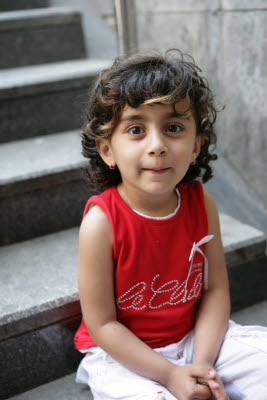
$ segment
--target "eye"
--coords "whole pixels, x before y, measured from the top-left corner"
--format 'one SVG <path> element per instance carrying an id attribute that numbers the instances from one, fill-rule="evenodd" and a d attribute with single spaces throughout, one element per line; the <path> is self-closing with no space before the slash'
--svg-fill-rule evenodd
<path id="1" fill-rule="evenodd" d="M 169 124 L 166 129 L 167 132 L 174 133 L 178 133 L 182 131 L 183 129 L 184 128 L 180 125 L 176 123 L 171 123 L 173 124 Z"/>
<path id="2" fill-rule="evenodd" d="M 132 127 L 128 128 L 127 133 L 129 133 L 134 136 L 137 136 L 143 133 L 145 131 L 139 126 L 130 126 Z"/>

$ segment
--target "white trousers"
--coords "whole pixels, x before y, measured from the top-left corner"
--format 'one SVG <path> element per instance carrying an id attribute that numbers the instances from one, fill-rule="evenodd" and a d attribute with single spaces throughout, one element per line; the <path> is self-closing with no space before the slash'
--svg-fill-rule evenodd
<path id="1" fill-rule="evenodd" d="M 231 321 L 214 367 L 222 380 L 230 400 L 267 400 L 267 328 L 258 326 L 242 326 Z M 95 400 L 103 399 L 108 400 L 177 400 L 166 388 L 155 382 L 133 373 L 112 358 L 100 348 L 91 348 L 81 362 L 77 372 L 76 382 L 88 384 L 93 394 Z M 188 335 L 179 342 L 154 350 L 173 363 L 180 366 L 194 362 L 194 335 L 192 330 Z"/>

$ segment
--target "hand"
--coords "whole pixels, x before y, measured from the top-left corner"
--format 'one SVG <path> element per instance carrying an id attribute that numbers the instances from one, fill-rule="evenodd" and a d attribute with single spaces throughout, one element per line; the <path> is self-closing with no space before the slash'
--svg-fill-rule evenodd
<path id="1" fill-rule="evenodd" d="M 173 367 L 168 377 L 168 381 L 166 385 L 167 389 L 176 397 L 180 400 L 191 400 L 195 399 L 206 400 L 210 399 L 212 392 L 208 383 L 209 381 L 212 386 L 214 382 L 213 378 L 216 374 L 216 371 L 212 368 L 205 366 L 199 366 L 192 364 L 188 364 L 184 366 L 177 366 L 173 365 Z M 215 397 L 216 400 L 224 400 L 224 397 Z M 208 384 L 205 385 L 198 382 L 198 379 Z M 216 386 L 214 389 L 216 395 L 218 391 Z"/>
<path id="2" fill-rule="evenodd" d="M 210 376 L 211 374 L 212 379 L 204 380 L 200 378 L 197 379 L 197 382 L 203 385 L 208 385 L 212 393 L 212 398 L 211 396 L 210 400 L 229 400 L 229 398 L 224 388 L 224 387 L 223 383 L 218 375 L 215 370 L 212 370 Z"/>

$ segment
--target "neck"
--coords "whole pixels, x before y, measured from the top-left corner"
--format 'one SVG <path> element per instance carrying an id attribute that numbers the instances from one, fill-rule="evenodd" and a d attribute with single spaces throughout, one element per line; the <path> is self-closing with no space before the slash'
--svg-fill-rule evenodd
<path id="1" fill-rule="evenodd" d="M 178 202 L 177 192 L 176 194 L 175 188 L 170 192 L 159 195 L 148 194 L 144 193 L 140 197 L 140 193 L 133 190 L 130 191 L 121 184 L 117 188 L 118 192 L 127 205 L 131 208 L 139 212 L 152 217 L 163 217 L 167 216 L 173 212 L 177 206 Z"/>

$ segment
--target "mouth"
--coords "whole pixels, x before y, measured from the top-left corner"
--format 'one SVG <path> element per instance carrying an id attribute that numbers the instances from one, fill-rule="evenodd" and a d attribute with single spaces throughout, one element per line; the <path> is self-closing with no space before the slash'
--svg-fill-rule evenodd
<path id="1" fill-rule="evenodd" d="M 170 167 L 160 167 L 156 168 L 143 168 L 143 170 L 148 171 L 155 174 L 162 174 L 168 171 L 169 169 L 170 171 Z"/>

